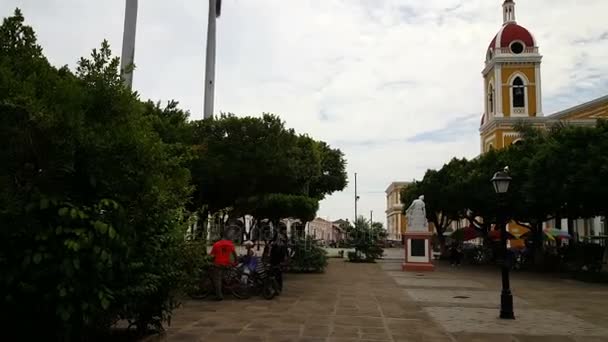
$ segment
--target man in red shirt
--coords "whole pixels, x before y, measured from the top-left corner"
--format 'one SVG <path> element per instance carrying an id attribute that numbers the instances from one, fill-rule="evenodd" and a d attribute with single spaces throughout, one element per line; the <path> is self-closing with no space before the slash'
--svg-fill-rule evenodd
<path id="1" fill-rule="evenodd" d="M 216 296 L 217 300 L 223 300 L 222 287 L 222 281 L 224 269 L 230 266 L 236 262 L 237 256 L 233 242 L 224 237 L 224 238 L 214 243 L 211 250 L 210 254 L 214 256 L 214 268 L 213 277 Z"/>

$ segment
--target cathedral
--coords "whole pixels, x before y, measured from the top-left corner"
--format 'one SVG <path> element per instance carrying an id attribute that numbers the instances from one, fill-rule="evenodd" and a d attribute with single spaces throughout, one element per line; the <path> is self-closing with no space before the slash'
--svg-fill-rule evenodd
<path id="1" fill-rule="evenodd" d="M 496 35 L 491 41 L 486 53 L 485 66 L 482 72 L 484 83 L 485 98 L 484 113 L 481 119 L 480 134 L 480 148 L 482 154 L 494 148 L 499 149 L 516 143 L 521 139 L 515 128 L 516 123 L 523 121 L 539 128 L 546 128 L 556 123 L 562 122 L 571 125 L 595 125 L 597 118 L 608 118 L 608 95 L 548 115 L 544 114 L 542 105 L 541 56 L 538 43 L 531 32 L 516 22 L 515 11 L 515 4 L 513 0 L 505 0 L 503 4 L 503 24 Z M 570 226 L 579 237 L 595 236 L 608 234 L 608 228 L 605 217 L 569 220 L 563 219 L 558 222 L 552 220 L 545 223 L 546 228 L 559 228 L 565 230 Z"/>
<path id="2" fill-rule="evenodd" d="M 482 73 L 484 83 L 485 101 L 480 127 L 480 150 L 482 154 L 492 149 L 501 149 L 522 140 L 514 126 L 523 121 L 537 128 L 546 128 L 560 122 L 572 125 L 595 125 L 597 119 L 602 118 L 608 119 L 608 95 L 547 115 L 543 112 L 542 99 L 541 64 L 542 56 L 539 49 L 539 44 L 531 32 L 517 23 L 514 0 L 505 0 L 502 6 L 503 24 L 488 46 L 485 57 L 485 66 Z M 394 182 L 386 189 L 387 201 L 387 229 L 389 233 L 389 239 L 398 240 L 405 227 L 405 217 L 402 212 L 403 207 L 399 199 L 400 189 L 408 185 L 408 182 Z M 545 223 L 545 228 L 557 228 L 567 231 L 569 226 L 580 237 L 608 235 L 608 220 L 604 217 L 568 220 L 562 219 L 558 221 L 552 220 Z M 452 229 L 468 226 L 467 220 L 463 219 L 452 223 Z"/>
<path id="3" fill-rule="evenodd" d="M 580 125 L 594 125 L 597 118 L 608 118 L 608 96 L 601 97 L 591 101 L 547 115 L 543 112 L 542 99 L 541 64 L 542 56 L 539 50 L 539 45 L 531 32 L 517 23 L 515 13 L 515 4 L 513 0 L 505 0 L 502 6 L 503 16 L 503 24 L 496 35 L 491 41 L 485 56 L 485 66 L 482 72 L 484 82 L 485 102 L 483 115 L 481 119 L 480 134 L 480 148 L 482 154 L 493 148 L 502 148 L 517 142 L 520 138 L 514 127 L 516 123 L 524 121 L 541 128 L 548 127 L 557 122 Z"/>

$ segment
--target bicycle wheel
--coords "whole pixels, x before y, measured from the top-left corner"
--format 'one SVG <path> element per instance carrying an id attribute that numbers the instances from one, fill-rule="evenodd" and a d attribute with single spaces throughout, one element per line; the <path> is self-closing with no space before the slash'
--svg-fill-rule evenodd
<path id="1" fill-rule="evenodd" d="M 214 287 L 212 279 L 209 275 L 205 275 L 201 280 L 196 288 L 191 291 L 187 293 L 190 298 L 198 300 L 208 298 L 214 291 Z"/>
<path id="2" fill-rule="evenodd" d="M 230 292 L 235 298 L 240 299 L 246 299 L 252 297 L 249 290 L 249 286 L 241 281 L 241 273 L 236 270 L 231 270 L 227 274 L 223 281 L 223 288 Z"/>

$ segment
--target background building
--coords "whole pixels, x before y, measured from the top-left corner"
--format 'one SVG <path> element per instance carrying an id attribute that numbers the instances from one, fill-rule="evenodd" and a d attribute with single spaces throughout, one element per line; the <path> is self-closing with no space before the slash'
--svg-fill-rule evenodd
<path id="1" fill-rule="evenodd" d="M 345 238 L 345 230 L 341 228 L 339 224 L 317 217 L 312 221 L 308 222 L 306 230 L 308 235 L 321 242 L 327 245 L 341 241 Z"/>
<path id="2" fill-rule="evenodd" d="M 403 205 L 401 202 L 401 190 L 411 183 L 408 182 L 392 182 L 386 190 L 387 206 L 386 212 L 387 220 L 387 239 L 393 241 L 401 241 L 401 234 L 405 231 L 406 223 L 406 218 L 403 212 Z"/>

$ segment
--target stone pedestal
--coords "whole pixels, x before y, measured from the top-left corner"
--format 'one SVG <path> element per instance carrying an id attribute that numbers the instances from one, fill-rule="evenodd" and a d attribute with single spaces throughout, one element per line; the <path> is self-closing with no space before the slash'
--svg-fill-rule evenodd
<path id="1" fill-rule="evenodd" d="M 431 241 L 432 233 L 427 231 L 412 231 L 408 232 L 406 231 L 403 235 L 404 241 L 405 257 L 405 261 L 402 265 L 402 271 L 434 271 L 434 266 L 432 262 L 432 254 Z"/>

